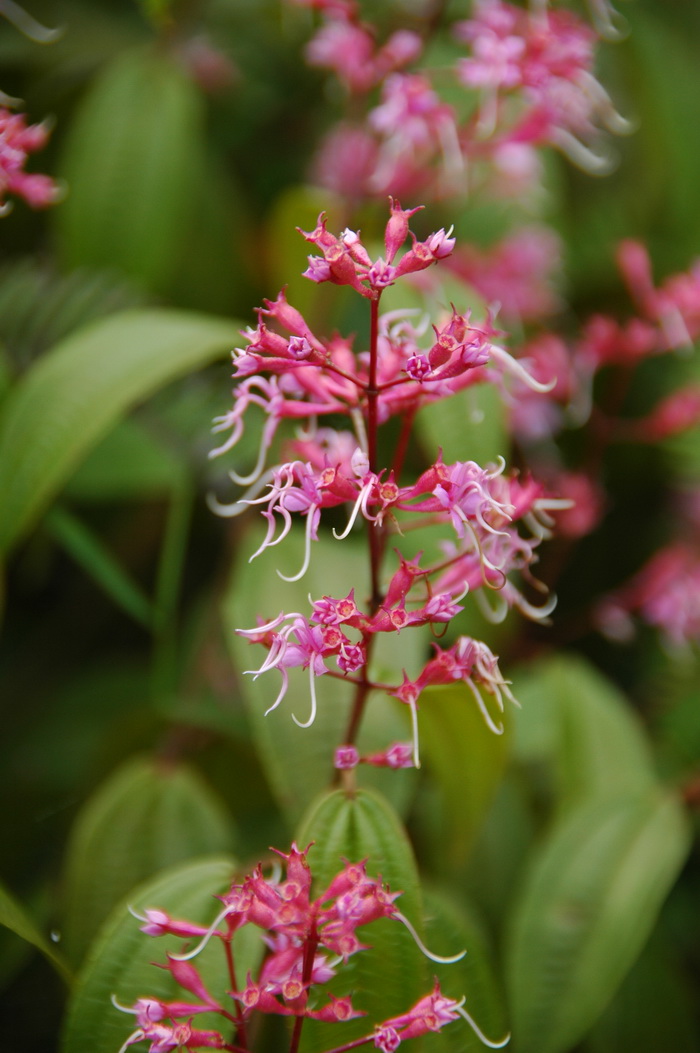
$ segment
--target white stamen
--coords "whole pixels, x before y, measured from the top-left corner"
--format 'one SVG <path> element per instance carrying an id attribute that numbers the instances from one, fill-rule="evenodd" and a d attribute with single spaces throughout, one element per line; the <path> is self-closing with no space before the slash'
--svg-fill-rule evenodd
<path id="1" fill-rule="evenodd" d="M 137 1010 L 132 1007 L 123 1006 L 117 999 L 117 997 L 113 994 L 110 995 L 110 1000 L 114 1007 L 118 1010 L 125 1013 L 136 1015 Z"/>
<path id="2" fill-rule="evenodd" d="M 498 1049 L 504 1047 L 510 1040 L 511 1036 L 509 1032 L 505 1038 L 499 1041 L 493 1041 L 488 1039 L 481 1030 L 468 1012 L 464 1008 L 464 1000 L 453 1008 L 466 1020 L 482 1043 L 490 1048 Z"/>
<path id="3" fill-rule="evenodd" d="M 490 353 L 491 357 L 496 359 L 505 369 L 513 374 L 532 390 L 541 393 L 548 393 L 554 388 L 557 382 L 557 378 L 552 379 L 546 383 L 539 382 L 532 377 L 518 360 L 514 358 L 502 348 L 492 344 L 490 347 Z"/>
<path id="4" fill-rule="evenodd" d="M 338 540 L 343 540 L 348 536 L 353 527 L 364 501 L 366 486 L 359 493 L 353 508 L 348 524 L 342 533 L 339 535 L 333 527 L 333 535 Z"/>
<path id="5" fill-rule="evenodd" d="M 283 580 L 290 583 L 301 580 L 308 570 L 310 559 L 311 536 L 313 523 L 312 518 L 317 506 L 313 505 L 309 508 L 307 515 L 307 521 L 305 533 L 305 550 L 303 563 L 299 572 L 295 575 L 291 576 L 287 576 L 283 574 L 277 569 L 278 576 Z"/>
<path id="6" fill-rule="evenodd" d="M 413 750 L 413 762 L 416 769 L 421 768 L 419 753 L 419 740 L 418 731 L 417 708 L 415 700 L 408 702 L 411 714 Z"/>
<path id="7" fill-rule="evenodd" d="M 117 1053 L 126 1053 L 126 1050 L 135 1043 L 142 1040 L 146 1037 L 145 1032 L 139 1028 L 130 1035 Z"/>
<path id="8" fill-rule="evenodd" d="M 467 953 L 466 949 L 455 955 L 447 957 L 440 956 L 433 953 L 426 948 L 415 929 L 408 919 L 401 913 L 401 912 L 397 911 L 392 915 L 403 924 L 407 928 L 417 945 L 424 955 L 433 961 L 440 964 L 450 964 L 455 963 L 463 959 Z"/>
<path id="9" fill-rule="evenodd" d="M 178 961 L 188 961 L 195 957 L 202 951 L 209 941 L 220 923 L 226 916 L 230 909 L 227 905 L 219 913 L 214 920 L 207 931 L 193 950 L 182 954 L 171 954 L 170 959 Z"/>
<path id="10" fill-rule="evenodd" d="M 464 681 L 471 691 L 487 725 L 492 732 L 497 735 L 502 735 L 504 732 L 504 724 L 496 725 L 490 715 L 487 709 L 480 693 L 471 680 L 467 679 Z M 501 709 L 503 708 L 501 701 Z"/>
<path id="11" fill-rule="evenodd" d="M 555 128 L 552 134 L 553 145 L 560 149 L 570 161 L 589 175 L 598 176 L 608 175 L 615 166 L 615 159 L 611 156 L 597 154 L 569 132 L 561 128 Z"/>
<path id="12" fill-rule="evenodd" d="M 277 698 L 273 704 L 265 711 L 264 716 L 266 716 L 278 707 L 286 694 L 288 687 L 288 674 L 286 668 L 281 668 L 280 670 L 283 679 L 281 688 Z"/>
<path id="13" fill-rule="evenodd" d="M 43 25 L 36 20 L 13 0 L 3 0 L 0 4 L 0 11 L 23 35 L 37 43 L 42 44 L 52 43 L 63 35 L 63 27 L 51 29 Z"/>
<path id="14" fill-rule="evenodd" d="M 315 721 L 317 705 L 315 687 L 315 674 L 313 668 L 313 661 L 309 663 L 310 683 L 311 705 L 311 714 L 307 722 L 300 722 L 292 713 L 292 718 L 299 728 L 309 728 Z"/>

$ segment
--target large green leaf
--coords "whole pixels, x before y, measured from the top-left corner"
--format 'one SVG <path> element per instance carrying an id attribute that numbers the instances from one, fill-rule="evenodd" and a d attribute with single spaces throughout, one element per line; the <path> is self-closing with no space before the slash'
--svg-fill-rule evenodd
<path id="1" fill-rule="evenodd" d="M 518 698 L 523 707 L 513 716 L 515 753 L 522 762 L 535 765 L 543 764 L 551 769 L 558 804 L 565 808 L 601 795 L 609 795 L 612 799 L 627 791 L 651 789 L 655 783 L 655 774 L 650 750 L 640 724 L 626 700 L 616 687 L 581 658 L 564 653 L 545 660 L 517 674 Z"/>
<path id="2" fill-rule="evenodd" d="M 0 925 L 14 933 L 22 939 L 37 948 L 44 955 L 65 981 L 70 981 L 71 977 L 70 971 L 63 959 L 56 951 L 38 929 L 24 909 L 17 901 L 4 887 L 0 884 Z"/>
<path id="3" fill-rule="evenodd" d="M 434 831 L 441 846 L 441 865 L 458 866 L 463 863 L 480 828 L 504 770 L 507 750 L 506 735 L 495 735 L 487 728 L 470 692 L 463 683 L 426 689 L 421 695 L 419 720 L 422 756 L 428 769 L 433 772 L 441 791 L 441 805 L 433 819 Z"/>
<path id="4" fill-rule="evenodd" d="M 166 291 L 189 223 L 197 170 L 195 161 L 202 149 L 202 116 L 199 95 L 192 78 L 163 50 L 137 48 L 123 52 L 102 71 L 81 104 L 70 129 L 60 173 L 69 187 L 69 194 L 56 216 L 61 238 L 59 248 L 69 266 L 87 265 L 119 269 L 155 291 Z"/>
<path id="5" fill-rule="evenodd" d="M 0 489 L 3 494 L 3 513 L 0 523 L 0 552 L 6 551 L 30 529 L 82 459 L 126 411 L 170 381 L 214 361 L 236 342 L 239 326 L 233 321 L 173 310 L 131 310 L 110 316 L 75 333 L 46 354 L 25 376 L 6 399 L 0 421 Z"/>
<path id="6" fill-rule="evenodd" d="M 297 841 L 302 846 L 314 841 L 309 860 L 319 893 L 342 868 L 344 859 L 354 863 L 366 859 L 369 874 L 380 875 L 393 891 L 402 891 L 398 906 L 417 929 L 422 930 L 422 907 L 417 872 L 410 844 L 398 818 L 388 803 L 372 792 L 339 790 L 323 795 L 310 810 L 299 831 Z M 326 1049 L 371 1031 L 374 1024 L 406 1010 L 428 989 L 428 973 L 424 959 L 406 929 L 396 920 L 383 919 L 360 930 L 358 937 L 372 949 L 357 953 L 343 965 L 329 987 L 335 996 L 355 992 L 354 1004 L 367 1012 L 368 1017 L 346 1023 L 340 1036 L 337 1025 L 305 1024 L 302 1046 L 304 1053 Z M 448 948 L 436 948 L 448 954 L 462 950 L 451 940 Z"/>
<path id="7" fill-rule="evenodd" d="M 165 962 L 167 951 L 174 953 L 182 950 L 182 940 L 169 936 L 156 939 L 143 934 L 128 908 L 141 915 L 146 908 L 158 908 L 176 917 L 207 926 L 215 918 L 220 905 L 214 897 L 226 891 L 234 878 L 234 862 L 228 857 L 197 860 L 172 868 L 136 889 L 113 911 L 92 947 L 76 982 L 64 1025 L 61 1048 L 62 1053 L 115 1053 L 134 1029 L 134 1018 L 119 1012 L 110 1002 L 114 995 L 122 1005 L 131 1005 L 139 997 L 152 997 L 166 1000 L 184 996 L 168 971 L 153 967 L 154 960 Z M 196 960 L 211 993 L 221 997 L 231 988 L 224 954 L 220 945 L 212 943 Z"/>
<path id="8" fill-rule="evenodd" d="M 248 710 L 249 721 L 272 790 L 292 823 L 298 822 L 304 810 L 332 781 L 334 749 L 343 743 L 348 722 L 353 685 L 325 675 L 316 678 L 317 716 L 310 728 L 300 728 L 292 721 L 292 713 L 300 722 L 308 719 L 310 704 L 309 672 L 291 669 L 287 694 L 277 710 L 264 715 L 274 702 L 280 687 L 280 673 L 273 669 L 256 679 L 246 675 L 240 685 Z M 235 629 L 255 627 L 258 616 L 269 621 L 282 611 L 310 613 L 309 594 L 315 599 L 327 594 L 342 598 L 355 586 L 358 603 L 363 602 L 367 587 L 367 557 L 352 540 L 339 541 L 323 536 L 312 545 L 310 566 L 302 581 L 290 583 L 280 581 L 276 568 L 289 575 L 297 571 L 303 560 L 303 531 L 294 529 L 279 547 L 269 550 L 250 563 L 241 561 L 236 570 L 223 608 L 229 647 L 238 671 L 259 668 L 265 659 L 265 650 L 237 635 Z M 360 750 L 369 752 L 387 747 L 393 740 L 406 738 L 406 728 L 391 700 L 379 697 L 370 699 L 359 743 Z M 398 808 L 405 804 L 411 787 L 411 773 L 381 770 L 362 770 L 362 780 L 381 789 Z M 254 550 L 258 537 L 251 532 L 244 540 L 243 550 Z M 263 520 L 253 530 L 265 531 Z"/>
<path id="9" fill-rule="evenodd" d="M 222 805 L 194 771 L 182 765 L 139 757 L 128 762 L 111 775 L 84 807 L 76 820 L 68 848 L 66 866 L 66 910 L 63 932 L 66 954 L 77 961 L 103 920 L 118 900 L 136 885 L 159 870 L 192 857 L 230 849 L 232 836 L 231 823 Z"/>
<path id="10" fill-rule="evenodd" d="M 563 1053 L 574 1046 L 606 1006 L 639 953 L 652 928 L 662 902 L 678 872 L 688 848 L 688 831 L 682 811 L 675 799 L 657 792 L 640 791 L 615 798 L 602 797 L 570 812 L 561 819 L 538 850 L 515 906 L 507 949 L 507 979 L 510 991 L 515 1047 L 519 1053 Z"/>

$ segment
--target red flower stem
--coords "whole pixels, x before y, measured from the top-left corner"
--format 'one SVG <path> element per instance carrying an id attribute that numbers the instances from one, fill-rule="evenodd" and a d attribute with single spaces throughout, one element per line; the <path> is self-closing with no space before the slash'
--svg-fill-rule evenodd
<path id="1" fill-rule="evenodd" d="M 379 328 L 379 297 L 370 301 L 370 335 L 368 383 L 366 388 L 367 402 L 367 416 L 368 454 L 370 471 L 377 473 L 378 399 L 379 391 L 377 385 L 378 334 Z"/>
<path id="2" fill-rule="evenodd" d="M 368 383 L 366 390 L 367 402 L 367 436 L 369 465 L 370 471 L 376 473 L 378 465 L 378 400 L 377 375 L 379 316 L 379 295 L 370 301 L 370 337 Z M 344 742 L 348 744 L 354 744 L 358 733 L 366 701 L 372 686 L 368 676 L 369 665 L 374 636 L 370 633 L 363 633 L 363 642 L 365 646 L 366 660 L 362 672 L 362 677 L 357 686 Z M 380 605 L 382 598 L 379 581 L 380 567 L 384 544 L 385 533 L 383 527 L 367 524 L 371 581 L 370 618 L 374 616 Z"/>
<path id="3" fill-rule="evenodd" d="M 235 966 L 232 945 L 232 937 L 223 941 L 224 945 L 230 982 L 232 992 L 237 990 Z M 247 1038 L 242 1006 L 236 1001 L 236 1021 L 237 1033 L 236 1037 L 242 1042 L 242 1049 L 248 1050 Z"/>
<path id="4" fill-rule="evenodd" d="M 344 741 L 348 745 L 354 744 L 358 733 L 366 701 L 369 693 L 376 685 L 367 678 L 367 672 L 369 667 L 372 647 L 375 639 L 374 634 L 363 634 L 363 641 L 365 645 L 366 661 L 363 671 L 363 677 L 357 684 L 353 705 Z"/>
<path id="5" fill-rule="evenodd" d="M 316 925 L 315 915 L 312 919 L 310 931 L 305 943 L 302 970 L 302 983 L 306 992 L 311 982 L 315 956 L 319 941 Z M 289 1053 L 297 1053 L 304 1021 L 304 1014 L 296 1017 Z"/>

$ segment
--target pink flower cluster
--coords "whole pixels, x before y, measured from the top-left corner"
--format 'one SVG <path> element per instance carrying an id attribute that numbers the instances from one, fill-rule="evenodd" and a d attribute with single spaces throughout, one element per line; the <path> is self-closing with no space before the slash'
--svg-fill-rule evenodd
<path id="1" fill-rule="evenodd" d="M 340 1024 L 366 1014 L 354 1007 L 350 997 L 336 997 L 322 990 L 336 975 L 339 967 L 353 955 L 368 948 L 357 936 L 357 930 L 384 917 L 403 923 L 426 953 L 412 926 L 395 905 L 399 893 L 391 893 L 381 880 L 367 874 L 365 863 L 347 863 L 318 897 L 311 898 L 312 875 L 307 860 L 308 849 L 300 851 L 294 843 L 289 853 L 277 853 L 284 862 L 284 877 L 279 868 L 266 878 L 260 865 L 240 884 L 233 885 L 220 899 L 224 905 L 209 929 L 171 916 L 158 909 L 146 909 L 141 930 L 150 936 L 173 935 L 184 939 L 199 938 L 194 949 L 178 955 L 168 955 L 166 967 L 178 985 L 195 998 L 166 1002 L 147 997 L 139 998 L 132 1007 L 115 1006 L 135 1015 L 137 1026 L 119 1051 L 148 1040 L 150 1053 L 165 1053 L 180 1048 L 194 1050 L 214 1048 L 244 1053 L 249 1049 L 249 1031 L 258 1013 L 289 1017 L 295 1021 L 296 1045 L 305 1018 Z M 493 1043 L 484 1037 L 460 1002 L 444 996 L 437 985 L 407 1012 L 383 1021 L 365 1036 L 335 1050 L 371 1045 L 383 1051 L 394 1051 L 402 1041 L 436 1030 L 461 1017 L 467 1020 L 485 1044 L 497 1048 L 507 1042 Z M 224 1003 L 211 995 L 193 961 L 211 939 L 218 939 L 224 947 L 229 971 L 232 1003 Z M 243 985 L 237 977 L 232 941 L 235 933 L 247 924 L 260 928 L 267 951 L 255 980 L 249 973 Z M 193 1018 L 205 1012 L 222 1017 L 221 1027 L 235 1036 L 231 1042 L 220 1031 L 194 1028 Z M 454 957 L 436 961 L 456 961 L 463 953 Z"/>
<path id="2" fill-rule="evenodd" d="M 249 345 L 233 354 L 238 383 L 231 412 L 218 420 L 217 430 L 231 429 L 230 437 L 214 454 L 233 449 L 243 433 L 245 412 L 254 404 L 268 414 L 257 464 L 248 476 L 231 473 L 234 480 L 251 488 L 233 505 L 214 505 L 222 514 L 235 515 L 257 505 L 268 525 L 265 536 L 251 559 L 280 544 L 292 529 L 294 515 L 305 519 L 305 555 L 301 569 L 284 580 L 297 581 L 305 574 L 324 511 L 348 506 L 347 526 L 335 537 L 345 539 L 359 520 L 368 530 L 372 576 L 371 595 L 365 605 L 351 594 L 313 599 L 311 615 L 284 612 L 240 634 L 268 648 L 267 658 L 251 675 L 279 670 L 282 686 L 268 713 L 279 705 L 287 690 L 289 669 L 308 669 L 312 712 L 300 726 L 309 726 L 316 716 L 316 678 L 328 673 L 355 683 L 358 694 L 377 688 L 410 706 L 413 726 L 413 764 L 419 765 L 416 702 L 426 686 L 464 682 L 494 733 L 504 729 L 487 711 L 482 690 L 502 712 L 504 696 L 514 701 L 493 654 L 484 643 L 463 636 L 447 649 L 437 647 L 417 679 L 393 685 L 372 683 L 367 672 L 374 637 L 424 625 L 440 631 L 462 610 L 461 597 L 472 591 L 487 615 L 500 621 L 512 606 L 532 618 L 547 618 L 554 604 L 548 597 L 538 606 L 526 599 L 519 578 L 546 592 L 530 573 L 539 542 L 549 534 L 549 513 L 562 505 L 531 478 L 505 473 L 505 463 L 483 467 L 472 461 L 444 462 L 441 453 L 413 482 L 401 483 L 403 461 L 414 420 L 421 408 L 477 382 L 530 384 L 543 393 L 551 384 L 536 381 L 494 341 L 497 334 L 489 320 L 477 326 L 455 310 L 433 329 L 430 346 L 420 346 L 427 322 L 416 327 L 404 313 L 379 314 L 379 300 L 387 285 L 425 270 L 451 253 L 455 240 L 442 229 L 420 241 L 409 229 L 409 220 L 419 209 L 405 210 L 393 199 L 384 237 L 385 256 L 372 260 L 357 231 L 330 234 L 322 215 L 315 230 L 303 235 L 321 254 L 309 257 L 308 279 L 347 286 L 370 303 L 370 349 L 356 353 L 350 340 L 337 335 L 320 339 L 283 294 L 260 310 L 258 327 L 244 334 Z M 408 558 L 397 552 L 398 566 L 385 582 L 381 566 L 389 539 L 424 524 L 445 525 L 441 556 L 424 561 L 421 551 Z M 285 445 L 293 459 L 266 469 L 267 452 L 283 420 L 306 421 L 306 430 Z M 402 421 L 386 467 L 379 466 L 381 426 L 395 416 Z M 352 431 L 318 426 L 318 418 L 332 414 L 349 418 Z M 410 234 L 411 247 L 398 255 Z"/>
<path id="3" fill-rule="evenodd" d="M 15 195 L 21 197 L 33 208 L 43 208 L 55 203 L 60 192 L 54 181 L 47 175 L 27 173 L 24 169 L 29 154 L 44 148 L 48 139 L 48 128 L 44 125 L 28 125 L 24 115 L 13 113 L 5 108 L 0 107 L 0 213 L 8 211 L 11 206 L 7 199 L 8 195 Z"/>
<path id="4" fill-rule="evenodd" d="M 373 29 L 360 22 L 356 3 L 334 0 L 296 0 L 319 11 L 323 22 L 307 48 L 308 63 L 331 70 L 352 97 L 379 89 L 379 97 L 362 123 L 346 119 L 333 128 L 316 158 L 316 176 L 322 184 L 352 200 L 374 195 L 443 194 L 464 192 L 468 169 L 487 160 L 501 192 L 520 194 L 540 176 L 536 149 L 552 145 L 588 171 L 603 172 L 610 162 L 596 150 L 601 128 L 619 134 L 630 130 L 594 74 L 597 33 L 612 37 L 613 23 L 607 0 L 593 0 L 593 16 L 598 32 L 569 11 L 549 11 L 547 2 L 531 3 L 529 11 L 502 0 L 476 0 L 473 17 L 453 25 L 454 36 L 470 53 L 445 70 L 410 72 L 404 68 L 422 56 L 423 40 L 406 29 L 393 34 L 381 48 L 375 46 Z M 464 118 L 455 104 L 444 101 L 439 86 L 446 76 L 477 97 L 476 112 Z"/>
<path id="5" fill-rule="evenodd" d="M 471 55 L 458 63 L 458 74 L 464 84 L 481 92 L 481 102 L 477 128 L 481 137 L 495 136 L 500 143 L 508 142 L 534 146 L 548 144 L 559 148 L 574 160 L 594 170 L 606 163 L 590 151 L 589 145 L 596 137 L 598 124 L 613 132 L 624 132 L 628 127 L 615 110 L 608 95 L 593 74 L 596 33 L 570 12 L 541 10 L 529 13 L 501 0 L 476 0 L 474 18 L 455 25 L 456 37 L 470 47 Z"/>

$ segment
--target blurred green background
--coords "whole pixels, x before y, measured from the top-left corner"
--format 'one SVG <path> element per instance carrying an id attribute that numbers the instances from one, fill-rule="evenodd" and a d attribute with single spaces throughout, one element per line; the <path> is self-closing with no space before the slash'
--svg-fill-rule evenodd
<path id="1" fill-rule="evenodd" d="M 226 466 L 209 461 L 211 419 L 230 408 L 230 351 L 261 300 L 288 282 L 299 304 L 326 327 L 365 324 L 331 297 L 331 309 L 299 280 L 307 248 L 293 228 L 311 229 L 321 208 L 338 204 L 306 182 L 313 150 L 342 108 L 341 96 L 301 56 L 313 22 L 305 11 L 271 0 L 75 0 L 31 1 L 31 15 L 62 33 L 42 46 L 0 20 L 0 89 L 22 100 L 31 121 L 52 120 L 51 144 L 31 165 L 61 180 L 66 196 L 48 212 L 33 213 L 20 201 L 2 224 L 0 267 L 0 545 L 3 630 L 0 642 L 0 879 L 12 898 L 0 906 L 0 989 L 4 1052 L 48 1053 L 56 1048 L 66 995 L 62 979 L 32 947 L 43 936 L 76 969 L 109 910 L 134 886 L 169 866 L 231 850 L 245 864 L 293 835 L 310 800 L 327 782 L 328 730 L 321 730 L 298 765 L 316 774 L 275 770 L 288 728 L 262 726 L 230 649 L 231 626 L 253 624 L 265 579 L 271 566 L 240 569 L 259 534 L 254 523 L 213 517 L 205 501 L 212 487 L 227 500 Z M 504 757 L 467 727 L 465 752 L 452 757 L 439 722 L 426 721 L 428 763 L 419 788 L 400 777 L 385 791 L 410 828 L 424 878 L 448 888 L 451 908 L 477 915 L 507 988 L 508 1012 L 493 1008 L 493 1020 L 517 1018 L 514 1050 L 659 1053 L 700 1049 L 697 985 L 700 962 L 697 846 L 659 916 L 659 905 L 684 856 L 700 798 L 700 695 L 696 653 L 671 657 L 648 627 L 622 648 L 600 638 L 580 616 L 598 596 L 622 583 L 671 535 L 674 491 L 700 483 L 700 438 L 696 429 L 673 444 L 612 449 L 603 469 L 611 507 L 601 526 L 574 549 L 555 550 L 560 605 L 551 630 L 520 625 L 496 640 L 524 710 Z M 563 239 L 561 330 L 573 333 L 592 310 L 627 316 L 631 308 L 612 258 L 618 239 L 636 237 L 648 244 L 658 278 L 688 267 L 700 249 L 700 7 L 695 0 L 629 0 L 618 5 L 630 29 L 622 41 L 601 46 L 600 79 L 637 131 L 611 144 L 618 163 L 610 176 L 594 180 L 551 155 L 541 216 Z M 568 918 L 574 892 L 560 877 L 581 845 L 600 868 L 570 865 L 593 912 L 614 892 L 639 916 L 638 930 L 586 929 L 581 944 L 547 949 L 548 911 Z M 459 236 L 485 244 L 528 216 L 470 200 L 433 206 L 429 229 L 456 222 Z M 651 361 L 636 379 L 633 410 L 698 374 L 697 356 Z M 408 0 L 383 0 L 365 9 L 384 26 L 401 25 L 417 11 Z M 584 429 L 564 436 L 561 456 L 575 461 L 588 438 Z M 92 1050 L 120 1047 L 110 1030 L 89 1035 Z M 543 977 L 556 950 L 564 963 L 548 989 Z M 368 230 L 381 231 L 382 203 L 362 218 Z M 560 820 L 574 797 L 583 809 L 565 829 Z M 647 809 L 624 794 L 643 793 L 662 793 Z M 240 446 L 240 464 L 255 456 L 253 434 Z M 471 5 L 455 2 L 444 15 L 465 17 Z M 636 887 L 634 875 L 645 866 L 650 880 Z M 63 1049 L 82 1048 L 70 1029 Z M 333 570 L 332 549 L 318 558 Z M 446 861 L 452 837 L 461 847 Z"/>

